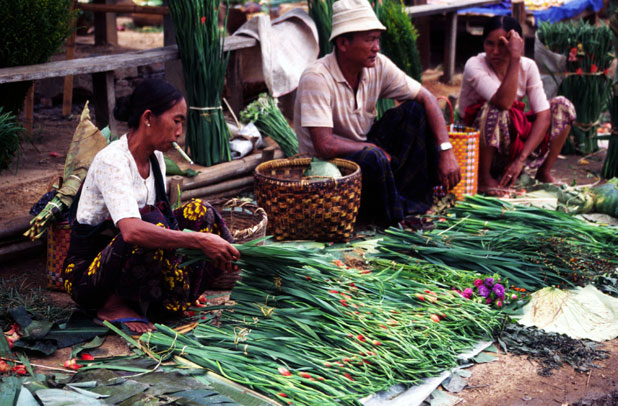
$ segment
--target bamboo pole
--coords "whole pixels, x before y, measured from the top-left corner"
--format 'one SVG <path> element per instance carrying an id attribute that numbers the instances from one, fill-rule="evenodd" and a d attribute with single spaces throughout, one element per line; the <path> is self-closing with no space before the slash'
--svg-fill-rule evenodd
<path id="1" fill-rule="evenodd" d="M 184 201 L 199 197 L 208 196 L 232 190 L 236 190 L 245 187 L 253 186 L 254 179 L 253 175 L 240 178 L 230 180 L 213 185 L 185 191 L 184 190 L 181 196 L 181 200 Z"/>
<path id="2" fill-rule="evenodd" d="M 73 85 L 73 75 L 67 75 L 64 79 L 63 100 L 62 114 L 65 118 L 71 114 L 72 105 Z M 74 17 L 72 23 L 73 29 L 66 42 L 66 60 L 72 60 L 75 55 L 75 45 L 77 26 L 76 28 L 77 17 Z M 77 4 L 77 0 L 73 0 L 71 6 L 70 10 L 73 11 Z"/>
<path id="3" fill-rule="evenodd" d="M 198 175 L 184 182 L 182 186 L 183 192 L 205 186 L 221 182 L 221 181 L 247 174 L 251 172 L 262 162 L 265 160 L 284 158 L 283 152 L 278 148 L 273 152 L 267 149 L 272 147 L 268 147 L 259 154 L 251 154 L 244 158 L 204 168 Z"/>

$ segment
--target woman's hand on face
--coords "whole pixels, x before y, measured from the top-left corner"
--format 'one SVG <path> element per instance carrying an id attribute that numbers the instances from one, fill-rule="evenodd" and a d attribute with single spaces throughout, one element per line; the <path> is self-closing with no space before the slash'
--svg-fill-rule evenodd
<path id="1" fill-rule="evenodd" d="M 525 44 L 524 41 L 518 33 L 514 30 L 510 30 L 506 35 L 506 37 L 500 37 L 500 40 L 504 45 L 508 51 L 511 58 L 511 60 L 516 59 L 518 60 L 524 53 L 524 48 Z"/>
<path id="2" fill-rule="evenodd" d="M 518 178 L 523 168 L 524 162 L 517 159 L 511 163 L 508 167 L 501 179 L 498 186 L 500 188 L 510 188 Z"/>
<path id="3" fill-rule="evenodd" d="M 234 271 L 238 269 L 236 265 L 231 262 L 240 259 L 240 253 L 234 246 L 216 234 L 208 233 L 196 233 L 200 247 L 204 254 L 211 259 L 216 267 L 223 269 L 226 271 Z"/>

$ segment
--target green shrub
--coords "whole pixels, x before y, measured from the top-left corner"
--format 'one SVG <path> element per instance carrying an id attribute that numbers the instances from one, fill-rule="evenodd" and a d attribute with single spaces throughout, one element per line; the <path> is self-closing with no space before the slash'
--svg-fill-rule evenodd
<path id="1" fill-rule="evenodd" d="M 46 62 L 60 47 L 72 28 L 72 22 L 73 14 L 70 10 L 71 0 L 0 0 L 0 68 L 7 67 L 29 65 Z M 4 106 L 7 110 L 17 113 L 22 105 L 29 83 L 14 83 L 0 86 L 0 106 Z"/>
<path id="2" fill-rule="evenodd" d="M 376 12 L 380 21 L 388 29 L 381 34 L 381 52 L 388 57 L 401 69 L 408 75 L 421 83 L 422 67 L 420 61 L 420 55 L 416 43 L 418 37 L 418 33 L 406 13 L 401 0 L 384 0 L 377 8 Z"/>
<path id="3" fill-rule="evenodd" d="M 20 136 L 24 129 L 18 124 L 15 116 L 11 112 L 3 113 L 1 106 L 0 109 L 0 171 L 7 169 L 16 155 L 18 154 L 20 145 Z"/>

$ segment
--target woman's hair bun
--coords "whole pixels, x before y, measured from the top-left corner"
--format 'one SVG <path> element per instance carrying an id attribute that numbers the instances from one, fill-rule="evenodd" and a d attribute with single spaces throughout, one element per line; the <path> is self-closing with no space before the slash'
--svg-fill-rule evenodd
<path id="1" fill-rule="evenodd" d="M 124 122 L 128 122 L 130 118 L 131 108 L 130 96 L 124 96 L 117 99 L 116 102 L 113 113 L 114 117 L 119 121 Z"/>

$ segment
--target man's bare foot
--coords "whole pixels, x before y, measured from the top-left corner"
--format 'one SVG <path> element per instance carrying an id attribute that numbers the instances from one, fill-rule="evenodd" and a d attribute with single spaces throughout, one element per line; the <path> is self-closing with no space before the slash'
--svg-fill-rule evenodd
<path id="1" fill-rule="evenodd" d="M 114 294 L 107 299 L 107 300 L 103 306 L 97 311 L 97 318 L 101 320 L 106 320 L 112 323 L 119 323 L 127 326 L 130 331 L 139 334 L 154 330 L 155 329 L 154 325 L 141 315 L 129 307 L 121 298 Z"/>

